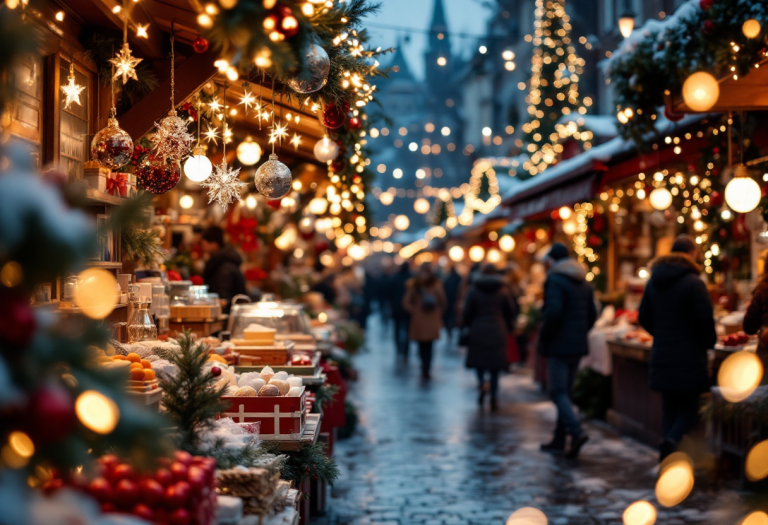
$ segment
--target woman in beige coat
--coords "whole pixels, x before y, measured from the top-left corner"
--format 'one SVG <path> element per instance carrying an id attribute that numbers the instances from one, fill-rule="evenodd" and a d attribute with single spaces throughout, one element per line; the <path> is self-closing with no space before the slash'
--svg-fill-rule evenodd
<path id="1" fill-rule="evenodd" d="M 446 299 L 441 281 L 437 278 L 429 264 L 424 262 L 415 277 L 408 282 L 403 302 L 403 308 L 411 314 L 409 337 L 418 343 L 421 362 L 422 378 L 426 380 L 430 379 L 430 372 L 434 341 L 439 339 L 442 326 L 443 313 L 446 306 Z"/>

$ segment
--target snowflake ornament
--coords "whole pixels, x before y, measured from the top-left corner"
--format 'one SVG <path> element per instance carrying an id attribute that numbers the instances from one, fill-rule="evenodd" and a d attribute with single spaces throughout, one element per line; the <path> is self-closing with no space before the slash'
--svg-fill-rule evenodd
<path id="1" fill-rule="evenodd" d="M 109 60 L 110 63 L 114 65 L 115 69 L 114 78 L 116 80 L 122 76 L 123 85 L 127 83 L 128 79 L 138 80 L 135 68 L 143 59 L 133 57 L 128 43 L 126 41 L 122 47 L 120 52 L 116 57 Z"/>
<path id="2" fill-rule="evenodd" d="M 239 179 L 239 175 L 240 169 L 231 169 L 227 164 L 225 159 L 222 163 L 215 166 L 212 175 L 205 181 L 199 184 L 208 190 L 209 204 L 217 201 L 224 211 L 234 200 L 241 201 L 241 193 L 248 185 Z"/>

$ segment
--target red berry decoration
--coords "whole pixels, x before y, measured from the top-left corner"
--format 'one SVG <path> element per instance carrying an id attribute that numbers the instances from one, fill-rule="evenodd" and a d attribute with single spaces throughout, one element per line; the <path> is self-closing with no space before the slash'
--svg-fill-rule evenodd
<path id="1" fill-rule="evenodd" d="M 702 24 L 702 32 L 707 35 L 712 35 L 715 31 L 715 23 L 711 20 L 705 20 Z"/>
<path id="2" fill-rule="evenodd" d="M 101 508 L 102 513 L 112 513 L 117 512 L 117 508 L 115 504 L 111 502 L 104 502 L 106 503 L 102 503 Z"/>
<path id="3" fill-rule="evenodd" d="M 188 478 L 191 489 L 194 493 L 199 495 L 202 494 L 206 486 L 206 480 L 207 476 L 206 472 L 202 467 L 192 465 L 189 469 L 189 473 Z"/>
<path id="4" fill-rule="evenodd" d="M 168 517 L 170 525 L 188 525 L 190 522 L 190 514 L 186 509 L 178 508 L 171 513 Z"/>
<path id="5" fill-rule="evenodd" d="M 188 474 L 188 466 L 180 462 L 174 462 L 170 467 L 170 471 L 175 482 L 176 481 L 186 481 Z"/>
<path id="6" fill-rule="evenodd" d="M 189 453 L 185 451 L 177 451 L 175 454 L 175 461 L 181 463 L 187 466 L 192 465 L 194 457 Z"/>
<path id="7" fill-rule="evenodd" d="M 155 506 L 162 503 L 165 493 L 164 487 L 157 481 L 153 479 L 146 479 L 139 482 L 139 487 L 142 501 L 151 506 Z"/>
<path id="8" fill-rule="evenodd" d="M 358 117 L 354 117 L 350 119 L 349 120 L 349 129 L 354 130 L 358 130 L 362 127 L 362 123 L 360 119 Z"/>
<path id="9" fill-rule="evenodd" d="M 42 486 L 43 493 L 48 496 L 63 488 L 64 484 L 63 480 L 59 478 L 55 478 L 45 482 Z"/>
<path id="10" fill-rule="evenodd" d="M 62 440 L 70 433 L 76 422 L 73 400 L 69 392 L 59 385 L 53 385 L 40 388 L 32 394 L 27 412 L 31 426 L 29 430 L 30 436 L 36 444 L 49 444 Z"/>
<path id="11" fill-rule="evenodd" d="M 221 375 L 222 372 L 220 368 L 215 366 L 211 368 L 211 373 L 213 377 L 217 377 Z"/>
<path id="12" fill-rule="evenodd" d="M 117 505 L 122 508 L 130 508 L 139 500 L 139 487 L 135 482 L 124 478 L 115 485 L 114 494 L 114 500 Z"/>
<path id="13" fill-rule="evenodd" d="M 173 482 L 173 477 L 169 469 L 161 468 L 155 474 L 154 478 L 158 483 L 164 487 L 170 486 Z"/>
<path id="14" fill-rule="evenodd" d="M 3 289 L 4 291 L 0 295 L 0 341 L 14 347 L 23 347 L 30 343 L 37 327 L 36 320 L 28 297 L 21 293 Z"/>
<path id="15" fill-rule="evenodd" d="M 128 479 L 132 480 L 135 479 L 135 472 L 132 466 L 128 464 L 120 464 L 115 466 L 112 470 L 112 476 L 111 478 L 113 483 L 117 482 L 124 479 Z"/>
<path id="16" fill-rule="evenodd" d="M 178 508 L 182 507 L 186 504 L 190 494 L 190 487 L 188 483 L 184 482 L 177 482 L 166 489 L 165 494 L 165 503 L 168 508 Z"/>
<path id="17" fill-rule="evenodd" d="M 150 156 L 147 160 L 138 166 L 135 171 L 136 176 L 139 183 L 142 188 L 154 194 L 162 194 L 166 193 L 175 187 L 179 181 L 180 177 L 180 173 L 179 164 L 172 162 L 168 162 L 162 159 Z"/>
<path id="18" fill-rule="evenodd" d="M 202 36 L 198 36 L 193 42 L 193 50 L 197 53 L 203 53 L 208 50 L 209 46 L 209 41 Z"/>
<path id="19" fill-rule="evenodd" d="M 330 129 L 337 129 L 342 127 L 346 121 L 346 114 L 348 110 L 344 110 L 343 106 L 340 107 L 333 103 L 328 103 L 323 113 L 323 124 Z"/>
<path id="20" fill-rule="evenodd" d="M 111 501 L 113 496 L 113 492 L 111 484 L 104 478 L 96 478 L 89 484 L 87 489 L 89 494 L 101 503 L 105 503 Z"/>
<path id="21" fill-rule="evenodd" d="M 153 510 L 147 505 L 142 503 L 138 503 L 132 508 L 131 513 L 145 520 L 150 522 L 154 520 L 155 514 Z"/>

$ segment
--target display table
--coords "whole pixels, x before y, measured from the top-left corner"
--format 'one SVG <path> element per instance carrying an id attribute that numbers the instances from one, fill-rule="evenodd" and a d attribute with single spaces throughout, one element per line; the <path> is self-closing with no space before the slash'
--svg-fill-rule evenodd
<path id="1" fill-rule="evenodd" d="M 662 402 L 660 393 L 651 391 L 648 386 L 651 345 L 642 343 L 615 339 L 606 341 L 611 354 L 613 372 L 612 377 L 612 389 L 613 399 L 612 408 L 607 411 L 607 421 L 620 431 L 654 447 L 659 445 L 662 435 Z"/>
<path id="2" fill-rule="evenodd" d="M 300 438 L 296 439 L 277 439 L 267 440 L 271 444 L 276 444 L 279 451 L 283 452 L 298 451 L 304 445 L 316 443 L 320 434 L 321 418 L 321 414 L 307 414 L 304 431 Z"/>
<path id="3" fill-rule="evenodd" d="M 185 330 L 189 330 L 201 337 L 205 337 L 210 336 L 225 329 L 227 324 L 228 318 L 226 314 L 218 318 L 200 319 L 191 319 L 171 318 L 169 328 L 169 337 L 177 337 Z"/>

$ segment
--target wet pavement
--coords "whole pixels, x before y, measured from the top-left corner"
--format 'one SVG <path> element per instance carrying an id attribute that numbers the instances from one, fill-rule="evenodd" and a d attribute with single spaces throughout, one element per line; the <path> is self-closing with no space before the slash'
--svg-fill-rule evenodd
<path id="1" fill-rule="evenodd" d="M 588 423 L 585 427 L 591 438 L 576 461 L 538 451 L 539 444 L 550 439 L 556 412 L 527 374 L 519 372 L 501 377 L 500 410 L 494 414 L 477 407 L 475 375 L 463 367 L 463 356 L 443 341 L 437 343 L 432 382 L 425 384 L 420 380 L 415 347 L 409 365 L 398 364 L 390 336 L 374 318 L 367 332 L 368 349 L 354 358 L 361 379 L 351 387 L 350 398 L 359 408 L 361 422 L 356 436 L 338 443 L 334 454 L 342 473 L 332 492 L 329 512 L 325 519 L 313 521 L 330 525 L 501 524 L 519 507 L 534 506 L 543 511 L 552 525 L 620 524 L 623 511 L 630 503 L 644 498 L 656 504 L 654 495 L 656 451 L 628 438 L 619 437 L 601 423 Z M 671 509 L 659 508 L 658 524 L 736 524 L 742 505 L 736 492 L 698 482 L 688 500 Z"/>

